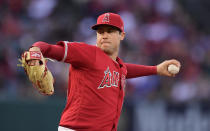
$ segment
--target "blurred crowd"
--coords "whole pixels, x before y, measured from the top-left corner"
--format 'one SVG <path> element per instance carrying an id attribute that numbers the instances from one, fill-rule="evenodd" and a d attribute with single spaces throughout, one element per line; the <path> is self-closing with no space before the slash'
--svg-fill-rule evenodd
<path id="1" fill-rule="evenodd" d="M 144 77 L 127 80 L 126 100 L 130 103 L 143 99 L 154 100 L 159 99 L 163 99 L 170 103 L 178 104 L 189 103 L 195 101 L 204 101 L 208 103 L 210 95 L 210 35 L 199 29 L 196 25 L 196 21 L 192 20 L 190 14 L 186 13 L 183 6 L 177 1 L 173 0 L 122 0 L 118 1 L 110 0 L 61 0 L 0 0 L 0 67 L 0 100 L 19 99 L 27 97 L 30 99 L 45 99 L 49 97 L 42 96 L 33 89 L 31 84 L 25 74 L 23 69 L 16 66 L 23 51 L 28 50 L 33 43 L 37 41 L 44 41 L 53 44 L 62 40 L 86 42 L 95 46 L 96 36 L 95 32 L 91 30 L 91 26 L 95 24 L 97 16 L 105 12 L 114 12 L 120 14 L 124 21 L 125 26 L 126 38 L 121 44 L 120 56 L 124 61 L 144 65 L 156 65 L 165 60 L 174 58 L 180 61 L 182 65 L 180 72 L 175 78 L 171 78 L 156 76 Z M 64 98 L 66 94 L 68 70 L 68 64 L 53 62 L 47 63 L 55 78 L 55 95 L 51 97 L 59 97 Z"/>

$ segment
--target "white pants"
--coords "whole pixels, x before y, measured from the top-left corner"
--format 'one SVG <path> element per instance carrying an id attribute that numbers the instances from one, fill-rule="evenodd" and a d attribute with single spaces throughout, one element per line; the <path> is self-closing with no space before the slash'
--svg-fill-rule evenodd
<path id="1" fill-rule="evenodd" d="M 58 129 L 58 131 L 76 131 L 65 127 L 59 126 Z"/>

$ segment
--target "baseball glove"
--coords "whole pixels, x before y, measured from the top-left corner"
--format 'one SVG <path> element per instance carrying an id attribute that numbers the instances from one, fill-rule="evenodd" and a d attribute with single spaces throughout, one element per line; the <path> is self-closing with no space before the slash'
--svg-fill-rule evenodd
<path id="1" fill-rule="evenodd" d="M 39 51 L 27 51 L 23 53 L 21 59 L 18 60 L 22 63 L 17 66 L 19 66 L 23 67 L 29 79 L 33 84 L 36 89 L 42 94 L 48 95 L 52 95 L 54 93 L 54 89 L 53 85 L 54 83 L 54 79 L 51 72 L 48 69 L 46 64 L 47 60 L 47 59 L 43 57 L 42 53 Z M 35 64 L 35 65 L 30 64 L 31 59 L 32 60 L 38 60 L 39 62 L 39 64 Z"/>

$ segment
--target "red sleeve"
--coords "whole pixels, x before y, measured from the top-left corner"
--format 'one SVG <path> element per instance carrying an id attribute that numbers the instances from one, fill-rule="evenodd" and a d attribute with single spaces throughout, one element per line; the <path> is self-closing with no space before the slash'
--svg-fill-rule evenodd
<path id="1" fill-rule="evenodd" d="M 58 60 L 59 61 L 61 61 L 63 57 L 64 53 L 64 47 L 60 45 L 55 45 L 49 44 L 45 42 L 40 41 L 35 43 L 31 46 L 39 47 L 44 57 L 45 57 Z"/>
<path id="2" fill-rule="evenodd" d="M 31 46 L 34 46 L 39 47 L 44 57 L 46 57 L 54 59 L 68 63 L 70 63 L 74 66 L 84 66 L 82 67 L 89 66 L 93 66 L 94 61 L 95 63 L 96 55 L 96 47 L 84 43 L 72 42 L 64 41 L 60 41 L 55 45 L 49 44 L 45 42 L 40 41 L 35 43 Z"/>
<path id="3" fill-rule="evenodd" d="M 126 78 L 134 78 L 142 76 L 155 75 L 157 74 L 157 67 L 155 66 L 148 66 L 140 65 L 125 63 L 125 64 L 127 68 L 127 74 Z"/>
<path id="4" fill-rule="evenodd" d="M 64 52 L 62 60 L 63 62 L 70 63 L 73 65 L 71 66 L 80 67 L 92 67 L 96 59 L 96 47 L 91 45 L 85 44 L 87 43 L 77 42 L 71 42 L 65 41 L 61 41 L 56 44 L 63 46 L 64 48 Z"/>

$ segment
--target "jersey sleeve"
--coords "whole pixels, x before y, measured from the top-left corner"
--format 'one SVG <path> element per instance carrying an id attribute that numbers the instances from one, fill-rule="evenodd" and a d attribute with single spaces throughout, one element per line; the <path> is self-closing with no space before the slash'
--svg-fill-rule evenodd
<path id="1" fill-rule="evenodd" d="M 155 66 L 148 66 L 140 65 L 125 63 L 127 70 L 127 74 L 126 78 L 134 78 L 144 76 L 152 75 L 156 75 L 157 73 L 157 67 Z"/>
<path id="2" fill-rule="evenodd" d="M 96 59 L 96 47 L 91 45 L 86 44 L 81 42 L 72 42 L 64 41 L 60 41 L 56 44 L 62 46 L 64 48 L 61 62 L 62 61 L 66 63 L 70 63 L 73 65 L 71 66 L 79 67 L 83 67 L 92 66 Z"/>
<path id="3" fill-rule="evenodd" d="M 31 46 L 34 47 L 39 47 L 44 57 L 50 58 L 53 59 L 60 61 L 61 61 L 63 57 L 64 47 L 60 45 L 53 45 L 45 42 L 39 41 L 37 42 L 36 42 Z"/>

